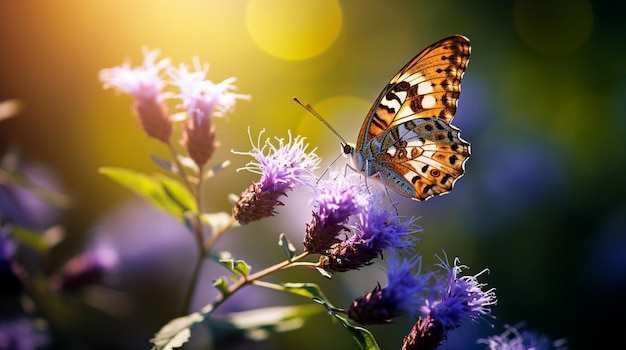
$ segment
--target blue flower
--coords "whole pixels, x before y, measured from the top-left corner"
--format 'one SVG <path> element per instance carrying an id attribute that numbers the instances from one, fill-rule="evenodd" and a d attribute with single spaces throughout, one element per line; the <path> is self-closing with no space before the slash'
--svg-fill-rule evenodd
<path id="1" fill-rule="evenodd" d="M 443 278 L 440 278 L 437 289 L 439 291 L 435 297 L 428 299 L 426 304 L 423 308 L 423 312 L 431 319 L 441 323 L 445 330 L 450 330 L 458 327 L 466 320 L 475 320 L 481 316 L 490 314 L 492 305 L 495 305 L 497 301 L 494 288 L 484 291 L 485 283 L 479 283 L 478 277 L 489 270 L 485 269 L 473 276 L 459 276 L 463 269 L 468 269 L 467 265 L 459 265 L 460 260 L 456 257 L 452 267 L 445 256 L 445 261 L 437 256 L 440 261 L 437 265 L 445 270 L 446 274 Z"/>
<path id="2" fill-rule="evenodd" d="M 308 145 L 304 143 L 305 138 L 297 135 L 294 139 L 289 133 L 289 140 L 276 138 L 278 145 L 271 144 L 269 137 L 262 146 L 260 139 L 264 129 L 259 136 L 259 140 L 250 152 L 233 152 L 237 154 L 251 155 L 255 160 L 248 163 L 243 169 L 262 175 L 260 181 L 253 184 L 241 194 L 233 210 L 233 215 L 242 225 L 266 217 L 276 215 L 275 206 L 283 205 L 278 199 L 296 187 L 302 185 L 312 188 L 316 181 L 312 171 L 317 168 L 320 158 L 312 151 L 307 151 Z"/>
<path id="3" fill-rule="evenodd" d="M 479 344 L 486 344 L 490 350 L 552 350 L 567 349 L 565 339 L 560 339 L 552 342 L 546 335 L 540 335 L 534 331 L 519 331 L 515 326 L 509 326 L 502 334 L 491 336 L 485 339 L 480 339 L 476 342 Z"/>
<path id="4" fill-rule="evenodd" d="M 119 260 L 118 254 L 109 243 L 100 242 L 95 245 L 80 255 L 71 259 L 52 277 L 50 282 L 52 290 L 58 291 L 66 293 L 78 290 L 88 285 L 103 282 L 105 275 L 117 269 Z"/>
<path id="5" fill-rule="evenodd" d="M 348 311 L 348 316 L 353 320 L 361 324 L 383 324 L 390 323 L 393 318 L 405 313 L 414 314 L 423 302 L 425 293 L 427 291 L 428 283 L 432 276 L 431 273 L 421 274 L 421 256 L 416 256 L 410 259 L 404 258 L 400 258 L 392 255 L 387 258 L 388 269 L 387 273 L 388 285 L 383 289 L 379 284 L 372 291 L 365 295 L 354 300 Z M 415 273 L 411 272 L 417 266 L 419 270 Z"/>

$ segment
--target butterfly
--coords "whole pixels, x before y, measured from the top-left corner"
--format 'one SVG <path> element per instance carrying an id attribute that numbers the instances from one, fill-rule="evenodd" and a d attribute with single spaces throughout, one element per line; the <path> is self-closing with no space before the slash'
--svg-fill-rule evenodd
<path id="1" fill-rule="evenodd" d="M 449 192 L 457 180 L 464 174 L 466 162 L 470 155 L 470 143 L 460 138 L 460 129 L 450 124 L 455 114 L 460 93 L 460 83 L 467 66 L 470 54 L 470 43 L 467 37 L 456 35 L 441 40 L 427 47 L 405 65 L 390 81 L 377 98 L 364 120 L 355 147 L 344 142 L 342 151 L 351 158 L 354 166 L 368 176 L 379 176 L 385 185 L 401 195 L 417 200 L 423 200 Z"/>

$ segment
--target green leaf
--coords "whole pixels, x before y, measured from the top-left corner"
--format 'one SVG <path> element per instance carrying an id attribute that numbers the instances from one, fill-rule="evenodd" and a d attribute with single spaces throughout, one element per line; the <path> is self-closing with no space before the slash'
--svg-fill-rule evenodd
<path id="1" fill-rule="evenodd" d="M 182 184 L 174 180 L 161 175 L 150 176 L 130 170 L 119 168 L 106 167 L 98 169 L 101 173 L 145 198 L 149 201 L 156 207 L 169 213 L 184 222 L 187 222 L 185 213 L 190 211 L 196 214 L 197 210 L 194 199 Z"/>
<path id="2" fill-rule="evenodd" d="M 232 272 L 237 275 L 244 276 L 248 276 L 249 273 L 251 269 L 251 267 L 242 260 L 223 259 L 218 261 L 220 262 L 220 263 Z"/>
<path id="3" fill-rule="evenodd" d="M 222 318 L 210 320 L 210 325 L 216 335 L 226 337 L 230 335 L 248 336 L 254 335 L 253 339 L 258 340 L 267 338 L 272 333 L 280 333 L 294 330 L 302 327 L 307 319 L 325 311 L 316 305 L 310 304 L 305 305 L 285 306 L 268 307 L 239 312 L 229 313 Z"/>
<path id="4" fill-rule="evenodd" d="M 219 277 L 213 284 L 213 286 L 220 291 L 222 295 L 226 296 L 226 295 L 230 294 L 230 291 L 228 289 L 229 287 L 227 282 L 223 277 Z"/>
<path id="5" fill-rule="evenodd" d="M 156 174 L 152 177 L 156 180 L 162 185 L 164 190 L 171 200 L 175 201 L 178 205 L 186 211 L 190 211 L 196 214 L 198 210 L 194 198 L 182 183 L 160 174 Z"/>
<path id="6" fill-rule="evenodd" d="M 287 258 L 290 263 L 292 259 L 295 255 L 296 250 L 292 243 L 287 238 L 285 233 L 281 233 L 279 237 L 279 239 L 278 243 L 287 257 Z"/>
<path id="7" fill-rule="evenodd" d="M 361 349 L 368 350 L 381 350 L 375 339 L 372 333 L 366 329 L 362 327 L 353 325 L 344 317 L 336 313 L 330 313 L 334 318 L 339 321 L 340 324 L 349 331 L 353 338 L 359 345 Z"/>
<path id="8" fill-rule="evenodd" d="M 374 336 L 366 329 L 362 327 L 351 324 L 348 319 L 341 315 L 346 313 L 343 309 L 338 309 L 332 306 L 328 301 L 323 298 L 316 297 L 313 300 L 318 303 L 322 304 L 327 309 L 329 314 L 335 318 L 344 328 L 348 330 L 351 335 L 360 346 L 362 349 L 369 350 L 379 350 L 379 347 L 375 340 Z"/>
<path id="9" fill-rule="evenodd" d="M 297 295 L 312 299 L 316 298 L 327 302 L 327 299 L 323 293 L 319 286 L 313 283 L 284 283 L 283 286 L 287 292 Z"/>
<path id="10" fill-rule="evenodd" d="M 186 316 L 180 317 L 172 320 L 160 329 L 150 341 L 154 344 L 151 350 L 168 350 L 180 347 L 188 341 L 193 328 L 204 321 L 213 311 L 213 307 L 210 303 L 202 309 L 201 312 L 195 312 Z"/>
<path id="11" fill-rule="evenodd" d="M 248 276 L 249 273 L 251 269 L 251 266 L 245 263 L 246 262 L 242 260 L 239 260 L 235 261 L 234 271 L 240 275 L 243 276 Z"/>

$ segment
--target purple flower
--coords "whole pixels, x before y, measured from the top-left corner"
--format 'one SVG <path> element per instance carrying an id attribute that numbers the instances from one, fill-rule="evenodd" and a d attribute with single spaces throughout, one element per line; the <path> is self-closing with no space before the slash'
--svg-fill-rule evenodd
<path id="1" fill-rule="evenodd" d="M 157 58 L 159 54 L 159 50 L 148 50 L 145 46 L 142 50 L 144 55 L 144 61 L 142 66 L 132 68 L 129 60 L 120 66 L 101 70 L 99 74 L 99 78 L 105 89 L 112 88 L 120 92 L 133 95 L 138 100 L 151 100 L 161 98 L 163 95 L 162 91 L 166 84 L 161 77 L 161 71 L 170 65 L 170 58 L 163 59 L 157 62 Z"/>
<path id="2" fill-rule="evenodd" d="M 369 204 L 366 209 L 357 214 L 355 229 L 355 234 L 335 245 L 330 253 L 323 257 L 322 262 L 324 270 L 343 272 L 359 268 L 371 264 L 373 259 L 381 255 L 382 251 L 388 249 L 401 249 L 411 247 L 415 239 L 412 235 L 422 231 L 421 227 L 414 225 L 415 217 L 402 222 L 392 208 L 385 208 L 382 204 L 382 193 L 371 194 L 368 200 Z"/>
<path id="3" fill-rule="evenodd" d="M 445 275 L 438 277 L 434 285 L 430 289 L 420 310 L 424 316 L 418 319 L 409 333 L 404 339 L 403 349 L 412 350 L 437 349 L 446 338 L 448 331 L 458 327 L 466 320 L 475 320 L 480 316 L 490 314 L 490 307 L 496 303 L 495 289 L 483 291 L 484 284 L 479 283 L 477 279 L 486 269 L 473 276 L 459 276 L 463 269 L 468 269 L 466 265 L 459 265 L 459 258 L 454 259 L 454 266 L 450 266 L 444 251 L 445 261 L 437 256 L 440 262 L 438 266 L 444 269 Z"/>
<path id="4" fill-rule="evenodd" d="M 405 313 L 414 314 L 423 302 L 428 283 L 432 276 L 431 273 L 421 274 L 421 256 L 416 256 L 410 259 L 404 258 L 400 258 L 392 255 L 387 258 L 388 269 L 387 273 L 388 283 L 387 287 L 383 288 L 378 284 L 374 290 L 363 296 L 356 299 L 352 304 L 348 310 L 348 316 L 353 320 L 361 324 L 383 324 L 390 323 L 393 318 Z M 418 265 L 418 270 L 415 274 L 411 271 Z"/>
<path id="5" fill-rule="evenodd" d="M 262 147 L 260 139 L 264 131 L 259 134 L 258 146 L 253 144 L 252 152 L 233 152 L 237 154 L 250 155 L 256 159 L 241 168 L 261 175 L 260 181 L 252 184 L 249 188 L 242 193 L 233 210 L 233 215 L 239 222 L 243 224 L 276 214 L 275 207 L 282 204 L 278 199 L 299 185 L 313 187 L 315 183 L 313 171 L 318 165 L 321 159 L 313 151 L 307 152 L 308 144 L 304 144 L 304 138 L 300 136 L 293 138 L 290 133 L 288 142 L 283 139 L 276 138 L 278 146 L 273 145 L 268 137 Z"/>
<path id="6" fill-rule="evenodd" d="M 6 319 L 0 320 L 0 349 L 25 350 L 31 350 L 43 347 L 49 343 L 49 337 L 41 323 L 31 319 L 25 318 L 17 318 L 19 319 L 8 320 Z"/>
<path id="7" fill-rule="evenodd" d="M 538 334 L 537 332 L 524 330 L 520 332 L 515 326 L 509 326 L 502 334 L 491 336 L 485 339 L 480 339 L 476 342 L 479 344 L 486 344 L 490 350 L 552 350 L 567 349 L 565 339 L 560 339 L 552 342 L 547 336 Z"/>
<path id="8" fill-rule="evenodd" d="M 331 172 L 327 180 L 321 180 L 316 188 L 316 209 L 313 213 L 313 218 L 311 223 L 306 225 L 306 233 L 304 243 L 305 248 L 308 252 L 316 254 L 324 254 L 335 243 L 339 243 L 338 234 L 349 231 L 348 222 L 351 216 L 367 210 L 369 204 L 370 195 L 364 186 L 351 182 L 347 176 L 344 176 L 337 172 Z"/>
<path id="9" fill-rule="evenodd" d="M 118 264 L 118 255 L 111 245 L 104 243 L 99 243 L 79 256 L 73 258 L 64 265 L 59 272 L 52 276 L 51 281 L 52 289 L 58 291 L 66 293 L 76 290 L 91 284 L 101 282 L 104 276 L 116 268 Z"/>
<path id="10" fill-rule="evenodd" d="M 228 78 L 218 84 L 206 79 L 209 68 L 209 63 L 201 64 L 197 56 L 193 60 L 195 71 L 190 71 L 186 65 L 181 63 L 179 68 L 171 67 L 168 69 L 168 73 L 171 78 L 171 83 L 179 88 L 180 92 L 177 96 L 182 100 L 182 107 L 194 118 L 204 119 L 205 118 L 212 118 L 213 116 L 222 117 L 234 108 L 237 99 L 249 99 L 250 95 L 238 94 L 231 92 L 237 88 L 233 84 L 236 80 L 234 77 Z"/>
<path id="11" fill-rule="evenodd" d="M 112 88 L 120 92 L 133 95 L 136 99 L 133 107 L 141 122 L 142 127 L 146 134 L 167 144 L 172 133 L 172 123 L 168 109 L 164 102 L 168 95 L 162 91 L 166 83 L 161 77 L 161 71 L 170 65 L 170 59 L 164 59 L 157 62 L 158 50 L 149 51 L 143 48 L 144 58 L 143 66 L 131 68 L 130 62 L 126 62 L 121 66 L 100 70 L 99 78 L 105 88 Z"/>
<path id="12" fill-rule="evenodd" d="M 181 92 L 177 95 L 182 101 L 182 106 L 189 114 L 187 121 L 183 126 L 183 135 L 181 143 L 199 168 L 202 168 L 211 157 L 214 151 L 220 145 L 216 140 L 216 128 L 212 121 L 213 116 L 221 117 L 234 108 L 236 99 L 249 99 L 249 95 L 236 94 L 231 91 L 236 88 L 232 84 L 236 78 L 229 78 L 216 84 L 206 78 L 208 71 L 208 64 L 201 65 L 198 58 L 194 56 L 194 65 L 195 71 L 190 71 L 186 65 L 181 64 L 179 68 L 170 67 L 168 72 L 172 80 L 172 84 L 179 88 Z"/>
<path id="13" fill-rule="evenodd" d="M 481 289 L 487 285 L 479 282 L 478 277 L 489 270 L 485 269 L 473 276 L 459 276 L 463 269 L 468 269 L 467 265 L 459 265 L 460 261 L 457 257 L 454 261 L 454 266 L 450 266 L 446 256 L 445 261 L 437 256 L 440 261 L 437 265 L 445 270 L 446 275 L 439 280 L 438 290 L 440 291 L 436 297 L 427 300 L 422 310 L 431 319 L 441 323 L 446 330 L 450 330 L 459 327 L 464 320 L 475 320 L 481 316 L 490 314 L 492 305 L 495 305 L 497 301 L 494 288 L 484 291 Z"/>

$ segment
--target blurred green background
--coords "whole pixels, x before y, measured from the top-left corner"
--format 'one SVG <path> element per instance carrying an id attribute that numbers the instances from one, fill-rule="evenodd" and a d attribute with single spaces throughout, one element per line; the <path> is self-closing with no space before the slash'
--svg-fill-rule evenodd
<path id="1" fill-rule="evenodd" d="M 0 1 L 0 100 L 18 98 L 25 104 L 21 115 L 0 123 L 0 151 L 18 148 L 23 158 L 43 164 L 55 172 L 74 202 L 61 219 L 70 236 L 46 262 L 51 270 L 81 250 L 116 215 L 146 211 L 130 193 L 97 173 L 98 166 L 123 166 L 147 173 L 158 171 L 147 154 L 167 155 L 166 148 L 143 134 L 129 108 L 131 98 L 103 90 L 97 76 L 99 69 L 120 65 L 124 59 L 141 64 L 141 46 L 160 49 L 163 57 L 190 64 L 193 55 L 210 64 L 209 78 L 216 82 L 235 75 L 240 93 L 251 94 L 251 101 L 240 101 L 228 120 L 218 120 L 218 137 L 222 145 L 214 156 L 214 164 L 230 158 L 233 164 L 204 188 L 209 211 L 230 211 L 227 194 L 240 192 L 256 178 L 248 172 L 234 172 L 249 159 L 229 152 L 249 150 L 248 125 L 254 138 L 265 127 L 268 136 L 287 137 L 287 130 L 304 135 L 328 165 L 340 152 L 339 141 L 317 121 L 290 100 L 293 95 L 311 103 L 347 140 L 354 140 L 369 106 L 392 75 L 420 50 L 447 35 L 464 34 L 472 40 L 472 56 L 464 80 L 455 124 L 473 147 L 466 174 L 450 194 L 421 203 L 399 199 L 402 214 L 419 216 L 426 233 L 418 248 L 428 265 L 443 246 L 450 257 L 457 256 L 476 273 L 488 266 L 492 273 L 484 278 L 497 290 L 495 331 L 482 322 L 451 332 L 447 349 L 471 348 L 475 338 L 502 331 L 502 325 L 525 321 L 528 327 L 555 338 L 569 337 L 571 349 L 603 348 L 607 344 L 626 344 L 626 188 L 623 181 L 626 174 L 626 3 L 622 1 L 377 1 L 122 1 Z M 178 312 L 193 252 L 193 239 L 183 231 L 173 245 L 155 243 L 149 230 L 128 240 L 109 226 L 109 234 L 123 253 L 118 279 L 110 284 L 130 303 L 127 312 L 109 313 L 82 304 L 94 304 L 89 295 L 77 295 L 67 304 L 76 311 L 74 319 L 55 326 L 78 348 L 148 348 L 147 338 Z M 260 268 L 283 258 L 275 243 L 280 232 L 285 231 L 299 244 L 311 209 L 291 208 L 287 202 L 281 216 L 236 230 L 220 246 Z M 358 348 L 346 333 L 322 314 L 300 330 L 270 338 L 260 348 L 293 348 L 292 343 L 303 341 L 315 348 Z M 336 276 L 329 283 L 313 272 L 281 275 L 284 281 L 317 281 L 339 305 L 347 305 L 354 297 L 373 288 L 377 279 L 386 284 L 378 266 Z M 397 348 L 413 323 L 405 317 L 391 326 L 373 328 L 384 350 Z M 247 298 L 263 300 L 258 306 L 306 302 L 254 289 Z M 198 307 L 212 300 L 208 275 L 194 302 Z M 146 284 L 130 282 L 144 277 Z"/>

